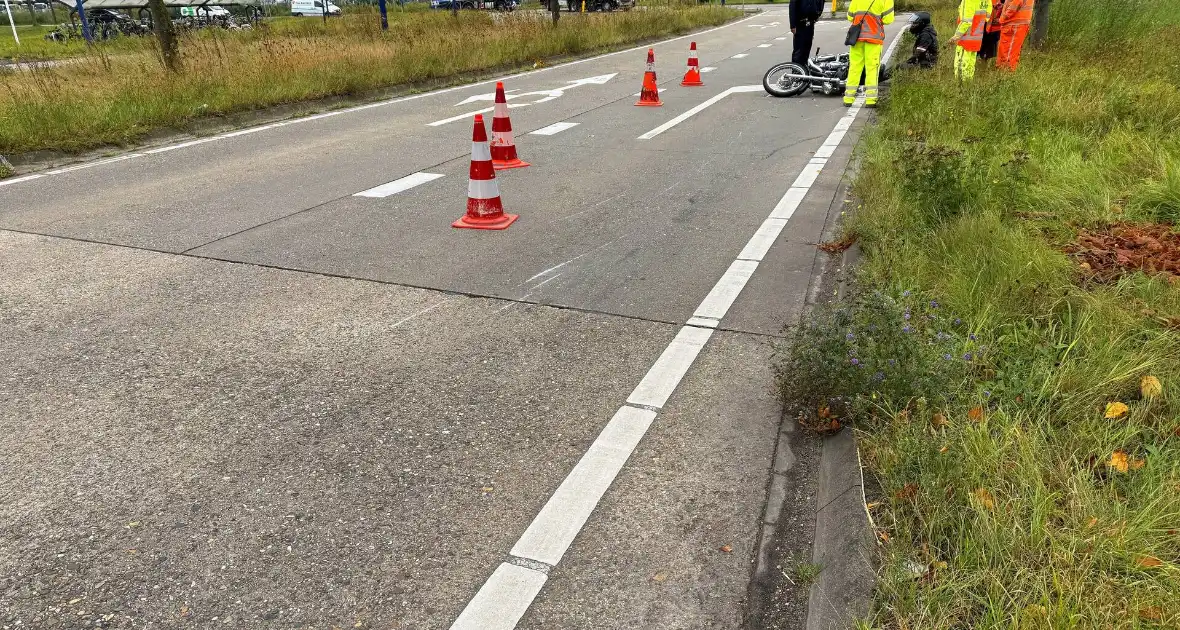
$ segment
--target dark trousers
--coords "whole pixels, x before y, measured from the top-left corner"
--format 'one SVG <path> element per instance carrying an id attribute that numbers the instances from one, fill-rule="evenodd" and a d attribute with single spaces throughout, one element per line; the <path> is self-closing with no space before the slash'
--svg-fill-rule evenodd
<path id="1" fill-rule="evenodd" d="M 800 21 L 794 33 L 793 42 L 792 62 L 806 69 L 813 42 L 815 30 L 815 21 L 805 19 Z"/>
<path id="2" fill-rule="evenodd" d="M 988 31 L 984 35 L 981 49 L 978 54 L 979 59 L 990 59 L 997 57 L 997 49 L 1001 34 L 999 31 L 992 32 Z"/>

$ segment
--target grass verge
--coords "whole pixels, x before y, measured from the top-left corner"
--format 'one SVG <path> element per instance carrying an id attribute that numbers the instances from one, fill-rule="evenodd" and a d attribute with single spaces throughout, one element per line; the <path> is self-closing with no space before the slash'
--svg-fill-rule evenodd
<path id="1" fill-rule="evenodd" d="M 721 24 L 740 14 L 716 5 L 684 8 L 656 7 L 622 13 L 576 15 L 565 13 L 555 27 L 544 14 L 493 14 L 486 12 L 461 12 L 456 18 L 445 12 L 406 12 L 391 22 L 389 32 L 382 33 L 372 12 L 347 15 L 324 24 L 317 20 L 285 21 L 281 27 L 231 33 L 208 30 L 185 37 L 181 46 L 185 71 L 175 76 L 164 71 L 151 51 L 112 55 L 102 49 L 64 65 L 0 72 L 0 154 L 18 154 L 37 150 L 80 151 L 103 145 L 130 143 L 156 130 L 179 127 L 201 118 L 332 96 L 357 95 L 387 87 L 436 80 L 489 69 L 518 67 L 556 56 L 578 55 Z"/>
<path id="2" fill-rule="evenodd" d="M 884 555 L 874 615 L 865 626 L 899 628 L 1180 628 L 1180 396 L 1180 276 L 1149 269 L 1169 256 L 1157 240 L 1135 237 L 1107 253 L 1116 273 L 1100 272 L 1068 252 L 1080 236 L 1128 223 L 1174 234 L 1180 214 L 1180 93 L 1180 65 L 1156 48 L 1180 23 L 1178 0 L 1129 0 L 1119 3 L 1055 0 L 1046 50 L 1027 54 L 1017 74 L 980 68 L 975 83 L 961 87 L 950 72 L 950 55 L 936 71 L 897 76 L 875 126 L 863 138 L 855 192 L 863 204 L 846 228 L 866 254 L 853 301 L 818 310 L 798 329 L 778 366 L 784 393 L 819 424 L 854 419 L 865 464 L 882 490 L 873 512 Z M 1147 272 L 1127 267 L 1132 247 L 1160 248 Z M 935 15 L 941 34 L 949 33 L 951 13 L 941 8 Z"/>

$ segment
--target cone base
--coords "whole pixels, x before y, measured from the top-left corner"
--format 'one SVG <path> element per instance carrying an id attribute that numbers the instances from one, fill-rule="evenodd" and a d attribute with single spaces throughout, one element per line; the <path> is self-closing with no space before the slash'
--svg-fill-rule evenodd
<path id="1" fill-rule="evenodd" d="M 518 219 L 518 215 L 510 214 L 505 214 L 496 217 L 484 219 L 470 217 L 465 215 L 452 224 L 452 228 L 459 228 L 489 230 L 503 230 L 507 228 Z"/>
<path id="2" fill-rule="evenodd" d="M 702 81 L 698 79 L 694 80 L 684 79 L 680 85 L 683 86 L 702 86 L 704 85 Z"/>
<path id="3" fill-rule="evenodd" d="M 493 166 L 494 170 L 500 170 L 527 167 L 531 164 L 518 159 L 502 161 L 493 160 Z"/>
<path id="4" fill-rule="evenodd" d="M 646 101 L 640 100 L 634 105 L 639 106 L 647 106 L 652 107 L 661 106 L 664 104 L 660 101 Z"/>

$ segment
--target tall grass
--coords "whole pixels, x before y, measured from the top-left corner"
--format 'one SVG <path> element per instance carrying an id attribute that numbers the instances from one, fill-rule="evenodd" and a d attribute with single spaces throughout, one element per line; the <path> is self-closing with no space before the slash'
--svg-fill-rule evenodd
<path id="1" fill-rule="evenodd" d="M 876 125 L 864 138 L 855 190 L 864 205 L 847 227 L 866 252 L 858 286 L 894 294 L 907 290 L 939 303 L 941 311 L 960 319 L 980 349 L 967 384 L 945 394 L 949 402 L 881 399 L 859 427 L 865 463 L 881 486 L 882 502 L 873 512 L 881 531 L 884 562 L 872 626 L 894 628 L 1179 628 L 1180 619 L 1180 329 L 1180 283 L 1136 273 L 1111 284 L 1092 284 L 1061 250 L 1079 231 L 1118 221 L 1175 223 L 1180 206 L 1179 63 L 1160 46 L 1180 24 L 1179 0 L 1055 0 L 1046 50 L 1028 53 L 1015 76 L 981 68 L 973 84 L 958 85 L 947 63 L 932 72 L 898 75 Z M 1163 394 L 1150 398 L 1139 389 L 1143 376 L 1154 376 L 1163 383 Z M 1109 402 L 1125 402 L 1131 409 L 1124 417 L 1106 418 Z M 951 11 L 935 13 L 940 32 L 950 32 Z M 1119 452 L 1135 464 L 1119 470 Z"/>
<path id="2" fill-rule="evenodd" d="M 555 27 L 544 14 L 494 14 L 462 11 L 456 18 L 445 12 L 407 12 L 392 20 L 388 33 L 382 33 L 372 11 L 329 20 L 326 26 L 316 19 L 286 20 L 279 26 L 242 33 L 208 31 L 185 36 L 181 46 L 185 71 L 178 76 L 166 73 L 151 53 L 88 56 L 70 64 L 0 74 L 0 154 L 14 154 L 43 149 L 78 151 L 105 144 L 131 142 L 154 130 L 181 126 L 200 118 L 331 96 L 357 95 L 390 86 L 426 82 L 489 69 L 517 67 L 560 55 L 576 55 L 725 22 L 737 13 L 724 8 L 707 6 L 682 9 L 660 8 L 611 14 L 565 15 Z"/>

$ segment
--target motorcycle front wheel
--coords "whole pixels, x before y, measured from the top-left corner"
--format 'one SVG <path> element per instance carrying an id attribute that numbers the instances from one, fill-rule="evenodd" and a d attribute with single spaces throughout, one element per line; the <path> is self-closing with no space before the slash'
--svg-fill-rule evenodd
<path id="1" fill-rule="evenodd" d="M 793 78 L 788 75 L 807 75 L 806 70 L 797 64 L 788 62 L 775 65 L 766 72 L 763 79 L 763 86 L 767 93 L 776 97 L 787 97 L 796 96 L 806 91 L 810 83 L 807 79 Z"/>

